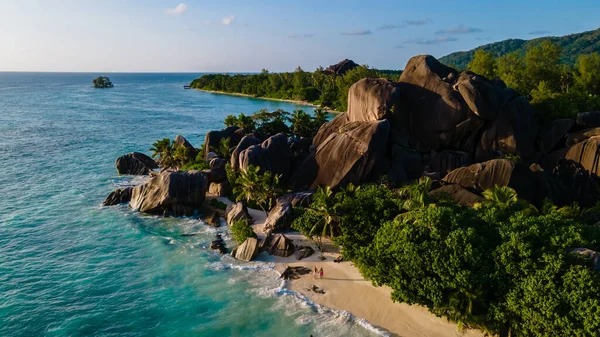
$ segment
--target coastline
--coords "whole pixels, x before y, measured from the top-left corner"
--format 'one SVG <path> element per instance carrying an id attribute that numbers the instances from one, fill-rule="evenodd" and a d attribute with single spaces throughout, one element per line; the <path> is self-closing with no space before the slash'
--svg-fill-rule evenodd
<path id="1" fill-rule="evenodd" d="M 247 94 L 226 92 L 221 91 L 209 90 L 193 88 L 195 90 L 216 94 L 232 96 L 252 98 L 256 99 L 274 101 L 291 103 L 308 106 L 315 107 L 320 107 L 319 105 L 313 104 L 306 101 L 302 101 L 286 99 L 282 99 L 263 97 L 259 97 Z M 334 114 L 339 114 L 344 112 L 329 109 L 324 107 L 324 111 Z"/>
<path id="2" fill-rule="evenodd" d="M 322 307 L 351 314 L 362 325 L 373 329 L 383 335 L 409 337 L 454 337 L 459 335 L 466 337 L 482 337 L 486 334 L 479 330 L 467 330 L 459 332 L 456 324 L 434 315 L 428 311 L 425 307 L 403 303 L 393 302 L 390 297 L 392 290 L 388 286 L 376 287 L 363 277 L 351 261 L 333 262 L 340 255 L 339 248 L 329 242 L 324 242 L 325 252 L 319 252 L 314 242 L 298 232 L 284 233 L 297 246 L 310 246 L 315 248 L 315 253 L 299 262 L 294 255 L 287 257 L 272 256 L 262 251 L 255 261 L 274 264 L 274 270 L 280 274 L 285 270 L 287 266 L 308 268 L 312 271 L 315 266 L 324 270 L 324 279 L 314 279 L 312 273 L 301 276 L 297 279 L 283 282 L 282 290 L 293 293 L 300 298 Z M 263 211 L 248 208 L 249 213 L 253 220 L 253 228 L 260 240 L 265 237 L 263 228 L 266 217 Z M 310 290 L 314 285 L 324 291 L 323 295 Z M 232 203 L 228 198 L 216 197 L 225 204 Z"/>

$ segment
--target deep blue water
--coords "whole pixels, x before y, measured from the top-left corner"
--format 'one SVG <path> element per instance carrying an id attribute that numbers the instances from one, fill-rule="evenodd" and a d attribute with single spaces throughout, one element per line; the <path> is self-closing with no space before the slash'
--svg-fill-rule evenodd
<path id="1" fill-rule="evenodd" d="M 208 130 L 221 128 L 227 114 L 250 113 L 262 108 L 292 110 L 299 107 L 294 104 L 228 96 L 181 89 L 199 74 L 109 74 L 116 87 L 109 89 L 93 89 L 90 81 L 99 74 L 43 73 L 0 73 L 0 336 L 310 336 L 367 336 L 371 333 L 345 314 L 317 307 L 282 289 L 277 274 L 268 263 L 241 264 L 226 256 L 220 256 L 205 248 L 216 233 L 195 218 L 164 219 L 135 213 L 126 206 L 102 207 L 100 202 L 117 186 L 134 182 L 139 178 L 117 175 L 113 162 L 118 156 L 133 151 L 146 152 L 154 140 L 181 134 L 198 147 Z M 187 233 L 200 233 L 195 236 L 180 236 Z"/>

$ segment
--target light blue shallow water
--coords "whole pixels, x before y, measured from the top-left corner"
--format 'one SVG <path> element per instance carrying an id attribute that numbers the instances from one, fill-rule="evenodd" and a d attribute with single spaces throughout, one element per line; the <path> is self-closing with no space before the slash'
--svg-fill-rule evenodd
<path id="1" fill-rule="evenodd" d="M 206 131 L 221 128 L 224 117 L 232 113 L 250 113 L 262 108 L 294 110 L 298 105 L 220 95 L 181 89 L 198 74 L 110 74 L 116 87 L 103 90 L 91 89 L 91 80 L 99 74 L 0 73 L 0 336 L 310 336 L 367 336 L 375 334 L 347 315 L 313 305 L 294 294 L 280 289 L 281 283 L 269 263 L 241 264 L 228 257 L 215 254 L 206 248 L 216 232 L 195 219 L 162 219 L 133 212 L 125 206 L 101 207 L 101 202 L 115 187 L 139 178 L 117 176 L 113 161 L 120 155 L 133 151 L 146 152 L 153 140 L 183 134 L 192 144 L 201 145 Z M 188 233 L 200 233 L 195 236 L 180 236 Z"/>

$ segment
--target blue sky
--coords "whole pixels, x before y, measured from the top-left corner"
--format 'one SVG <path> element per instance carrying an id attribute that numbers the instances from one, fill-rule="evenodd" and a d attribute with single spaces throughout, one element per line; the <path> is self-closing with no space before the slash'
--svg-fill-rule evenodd
<path id="1" fill-rule="evenodd" d="M 600 1 L 586 0 L 555 1 L 421 0 L 390 0 L 357 1 L 347 0 L 266 1 L 136 0 L 55 0 L 0 0 L 0 71 L 148 71 L 183 72 L 260 71 L 263 67 L 273 71 L 291 71 L 298 65 L 307 70 L 314 70 L 318 65 L 327 66 L 346 58 L 381 69 L 402 69 L 411 55 L 431 54 L 437 57 L 459 50 L 467 50 L 479 45 L 510 38 L 528 39 L 545 35 L 561 35 L 600 28 Z"/>

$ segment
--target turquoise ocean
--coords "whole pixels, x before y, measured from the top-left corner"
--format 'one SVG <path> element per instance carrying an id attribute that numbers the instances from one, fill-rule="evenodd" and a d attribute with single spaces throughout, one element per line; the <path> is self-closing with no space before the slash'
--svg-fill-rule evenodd
<path id="1" fill-rule="evenodd" d="M 102 200 L 115 188 L 141 182 L 141 177 L 118 176 L 113 163 L 118 156 L 133 151 L 148 152 L 151 143 L 160 138 L 181 134 L 196 146 L 202 144 L 206 131 L 223 128 L 223 118 L 229 114 L 250 113 L 263 108 L 312 111 L 310 107 L 280 102 L 186 90 L 182 86 L 201 74 L 108 74 L 116 86 L 111 89 L 92 89 L 91 80 L 100 74 L 67 73 L 0 73 L 0 336 L 304 336 L 374 336 L 386 334 L 344 312 L 331 310 L 312 303 L 302 296 L 286 290 L 270 262 L 243 264 L 206 248 L 217 232 L 194 218 L 160 218 L 135 212 L 125 206 L 101 207 Z"/>

